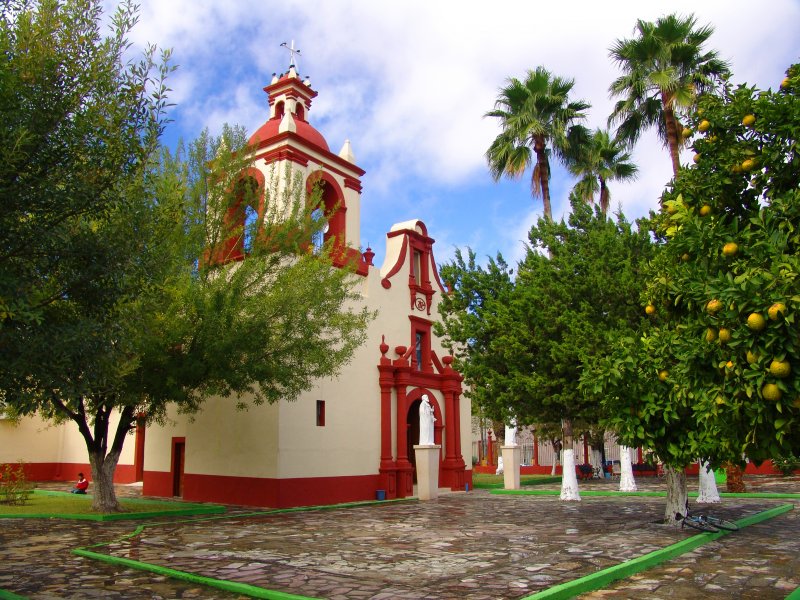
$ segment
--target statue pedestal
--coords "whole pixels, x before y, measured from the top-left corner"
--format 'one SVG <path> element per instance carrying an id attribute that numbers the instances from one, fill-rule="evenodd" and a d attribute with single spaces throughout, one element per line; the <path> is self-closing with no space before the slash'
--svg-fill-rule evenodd
<path id="1" fill-rule="evenodd" d="M 504 488 L 508 490 L 516 490 L 520 489 L 520 474 L 521 448 L 517 445 L 512 446 L 501 446 L 504 469 Z"/>
<path id="2" fill-rule="evenodd" d="M 440 445 L 414 445 L 416 463 L 418 494 L 419 500 L 429 500 L 438 498 L 439 469 Z"/>

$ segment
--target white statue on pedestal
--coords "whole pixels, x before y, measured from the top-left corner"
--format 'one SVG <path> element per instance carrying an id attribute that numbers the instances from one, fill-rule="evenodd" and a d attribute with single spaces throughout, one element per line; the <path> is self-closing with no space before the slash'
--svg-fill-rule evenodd
<path id="1" fill-rule="evenodd" d="M 423 394 L 419 410 L 419 445 L 434 445 L 434 422 L 436 421 L 432 405 L 427 394 Z"/>
<path id="2" fill-rule="evenodd" d="M 717 503 L 721 502 L 715 478 L 714 471 L 710 469 L 708 461 L 700 461 L 699 472 L 699 491 L 696 503 Z"/>
<path id="3" fill-rule="evenodd" d="M 516 440 L 517 428 L 516 419 L 511 419 L 509 423 L 505 427 L 505 439 L 504 446 L 516 446 L 517 444 Z"/>

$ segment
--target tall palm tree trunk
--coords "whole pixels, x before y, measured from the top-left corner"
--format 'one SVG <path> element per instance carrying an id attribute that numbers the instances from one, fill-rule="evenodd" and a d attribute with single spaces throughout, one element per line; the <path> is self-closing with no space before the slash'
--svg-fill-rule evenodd
<path id="1" fill-rule="evenodd" d="M 599 177 L 600 187 L 599 202 L 601 210 L 604 216 L 607 216 L 610 200 L 610 196 L 607 184 L 603 177 Z"/>
<path id="2" fill-rule="evenodd" d="M 549 166 L 544 145 L 537 142 L 534 147 L 537 158 L 538 175 L 543 201 L 544 216 L 548 221 L 552 221 L 552 212 L 549 188 Z"/>
<path id="3" fill-rule="evenodd" d="M 677 125 L 674 112 L 672 108 L 671 98 L 669 94 L 662 93 L 663 114 L 665 122 L 666 134 L 668 146 L 672 162 L 674 176 L 677 177 L 680 168 L 679 155 L 679 143 Z"/>

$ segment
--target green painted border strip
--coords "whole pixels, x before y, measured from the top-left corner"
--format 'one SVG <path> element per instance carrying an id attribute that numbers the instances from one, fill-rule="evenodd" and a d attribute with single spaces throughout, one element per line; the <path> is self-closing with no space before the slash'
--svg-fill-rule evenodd
<path id="1" fill-rule="evenodd" d="M 244 594 L 256 598 L 271 600 L 315 600 L 308 597 L 270 590 L 248 584 L 212 578 L 138 561 L 78 549 L 71 551 L 76 555 L 97 560 L 118 566 L 146 571 L 181 580 L 204 585 L 233 593 Z"/>
<path id="2" fill-rule="evenodd" d="M 731 533 L 723 530 L 717 533 L 701 533 L 666 547 L 586 576 L 561 584 L 552 587 L 524 598 L 521 600 L 565 600 L 581 594 L 607 587 L 611 583 L 617 580 L 626 578 L 683 554 L 691 551 L 702 545 Z M 775 517 L 794 509 L 794 504 L 785 504 L 736 521 L 738 527 L 746 527 Z"/>
<path id="3" fill-rule="evenodd" d="M 126 513 L 94 514 L 50 513 L 0 514 L 0 518 L 60 519 L 98 521 L 102 522 L 109 521 L 129 520 L 176 516 L 186 516 L 227 513 L 227 509 L 224 505 L 180 502 L 173 502 L 177 509 L 171 510 L 161 509 L 157 510 Z M 122 498 L 122 502 L 142 505 L 153 504 L 163 505 L 169 502 L 153 499 L 129 498 Z M 33 490 L 34 494 L 46 496 L 71 496 L 71 492 L 65 492 L 49 490 Z M 85 498 L 91 498 L 91 495 L 86 495 Z"/>
<path id="4" fill-rule="evenodd" d="M 610 490 L 588 490 L 579 492 L 580 496 L 595 497 L 626 496 L 651 497 L 666 497 L 666 491 L 645 491 L 625 492 Z M 725 498 L 777 499 L 791 499 L 800 501 L 800 493 L 776 493 L 770 492 L 760 493 L 756 492 L 748 493 L 730 493 L 724 492 L 719 495 Z M 561 494 L 560 490 L 527 490 L 519 489 L 515 490 L 498 489 L 494 490 L 490 490 L 490 494 L 503 495 L 522 495 L 545 496 L 557 496 Z M 688 497 L 698 497 L 698 492 L 689 492 Z"/>
<path id="5" fill-rule="evenodd" d="M 788 595 L 785 599 L 786 600 L 800 600 L 800 587 L 793 592 Z"/>
<path id="6" fill-rule="evenodd" d="M 12 518 L 21 519 L 27 518 L 34 519 L 55 519 L 78 520 L 99 521 L 99 522 L 158 518 L 159 517 L 186 516 L 210 514 L 221 514 L 226 512 L 224 505 L 219 507 L 189 508 L 166 511 L 158 511 L 127 513 L 95 514 L 82 514 L 40 513 L 18 514 L 0 514 L 0 519 Z"/>
<path id="7" fill-rule="evenodd" d="M 8 591 L 0 589 L 0 600 L 28 600 L 28 598 L 23 596 L 18 595 Z"/>

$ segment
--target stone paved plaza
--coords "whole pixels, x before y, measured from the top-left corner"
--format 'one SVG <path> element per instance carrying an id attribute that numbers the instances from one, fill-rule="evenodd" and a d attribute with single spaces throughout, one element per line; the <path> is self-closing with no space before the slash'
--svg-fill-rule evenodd
<path id="1" fill-rule="evenodd" d="M 691 533 L 656 523 L 663 515 L 663 497 L 586 497 L 579 503 L 563 503 L 555 496 L 506 496 L 481 491 L 445 494 L 430 502 L 405 501 L 347 508 L 273 514 L 234 507 L 224 516 L 150 520 L 139 535 L 123 538 L 137 527 L 135 522 L 98 523 L 79 521 L 20 519 L 0 519 L 0 589 L 30 598 L 238 598 L 236 594 L 75 556 L 70 550 L 94 543 L 109 543 L 95 551 L 219 579 L 242 582 L 273 590 L 316 598 L 433 599 L 456 598 L 483 599 L 522 598 L 554 585 L 586 575 L 687 538 Z M 727 598 L 784 598 L 800 586 L 800 508 L 722 538 L 604 589 L 585 594 L 584 598 L 703 598 L 709 595 Z M 736 520 L 794 500 L 725 498 L 713 513 Z M 800 492 L 800 478 L 748 478 L 751 491 Z M 582 490 L 614 489 L 616 484 L 595 481 L 582 484 Z M 662 482 L 638 482 L 640 489 L 661 489 Z"/>

